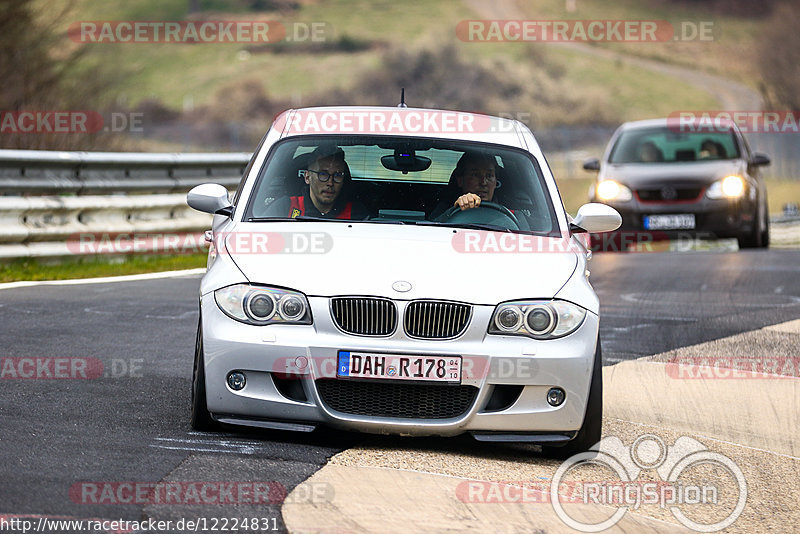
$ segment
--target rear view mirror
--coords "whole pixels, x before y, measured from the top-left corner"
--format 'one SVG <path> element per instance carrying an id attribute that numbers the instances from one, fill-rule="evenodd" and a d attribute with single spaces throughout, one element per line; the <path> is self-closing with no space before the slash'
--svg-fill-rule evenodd
<path id="1" fill-rule="evenodd" d="M 388 155 L 381 157 L 381 162 L 384 167 L 390 170 L 403 172 L 405 174 L 409 172 L 420 172 L 429 168 L 431 164 L 431 159 L 423 156 L 416 156 L 414 150 L 402 150 L 396 149 L 393 155 Z"/>
<path id="2" fill-rule="evenodd" d="M 233 211 L 226 188 L 218 184 L 208 183 L 195 186 L 187 195 L 187 204 L 191 207 L 202 212 L 230 216 Z"/>
<path id="3" fill-rule="evenodd" d="M 590 171 L 600 171 L 600 163 L 598 158 L 589 158 L 584 161 L 583 166 L 584 169 Z"/>
<path id="4" fill-rule="evenodd" d="M 620 227 L 622 222 L 622 217 L 615 209 L 607 205 L 599 203 L 589 203 L 580 207 L 576 216 L 572 222 L 571 228 L 574 233 L 584 232 L 597 233 L 612 231 Z"/>

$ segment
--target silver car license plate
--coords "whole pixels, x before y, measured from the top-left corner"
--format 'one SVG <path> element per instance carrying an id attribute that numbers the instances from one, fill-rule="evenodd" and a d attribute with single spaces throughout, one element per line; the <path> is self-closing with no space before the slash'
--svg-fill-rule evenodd
<path id="1" fill-rule="evenodd" d="M 338 352 L 337 378 L 361 378 L 391 380 L 400 380 L 455 383 L 460 383 L 462 367 L 462 356 L 414 355 L 389 354 L 342 351 Z"/>

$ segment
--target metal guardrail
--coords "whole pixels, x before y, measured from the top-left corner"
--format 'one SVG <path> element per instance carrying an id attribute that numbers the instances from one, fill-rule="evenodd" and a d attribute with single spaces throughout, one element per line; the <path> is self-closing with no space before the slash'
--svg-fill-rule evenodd
<path id="1" fill-rule="evenodd" d="M 246 153 L 169 154 L 165 153 L 98 153 L 19 150 L 0 150 L 0 259 L 23 257 L 49 257 L 98 253 L 115 253 L 113 248 L 71 246 L 85 236 L 159 234 L 200 232 L 210 226 L 211 216 L 193 210 L 185 203 L 185 193 L 198 184 L 212 182 L 234 189 L 238 184 L 251 156 Z M 146 247 L 136 252 L 148 252 Z"/>
<path id="2" fill-rule="evenodd" d="M 185 193 L 196 185 L 209 182 L 222 184 L 230 190 L 237 186 L 251 155 L 246 153 L 165 154 L 161 153 L 98 153 L 14 150 L 0 150 L 0 260 L 21 257 L 50 257 L 107 253 L 127 253 L 140 237 L 145 244 L 136 243 L 136 253 L 169 249 L 170 239 L 178 235 L 189 236 L 186 243 L 202 242 L 202 231 L 210 227 L 211 216 L 193 210 L 185 203 Z M 774 244 L 794 243 L 798 240 L 797 216 L 772 218 Z"/>
<path id="3" fill-rule="evenodd" d="M 74 193 L 78 195 L 126 192 L 184 192 L 201 183 L 210 182 L 219 183 L 229 188 L 236 188 L 251 155 L 247 153 L 215 153 L 181 154 L 162 153 L 72 152 L 25 150 L 0 150 L 0 193 L 11 194 L 55 194 Z"/>

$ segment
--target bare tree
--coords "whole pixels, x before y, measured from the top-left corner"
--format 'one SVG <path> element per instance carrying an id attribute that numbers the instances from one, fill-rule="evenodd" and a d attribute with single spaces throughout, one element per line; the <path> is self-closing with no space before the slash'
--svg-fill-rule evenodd
<path id="1" fill-rule="evenodd" d="M 800 16 L 800 7 L 795 3 L 787 3 L 778 7 L 773 15 L 765 25 L 758 49 L 758 59 L 759 67 L 763 80 L 762 91 L 769 106 L 785 106 L 789 109 L 795 110 L 800 109 L 800 53 L 800 34 L 797 27 Z"/>
<path id="2" fill-rule="evenodd" d="M 72 7 L 69 3 L 62 11 L 52 12 L 45 18 L 37 16 L 35 0 L 0 0 L 0 80 L 0 112 L 13 114 L 25 111 L 43 111 L 92 110 L 100 112 L 111 103 L 113 96 L 111 89 L 117 82 L 117 74 L 111 75 L 86 62 L 87 47 L 64 46 L 67 36 L 57 30 L 67 11 Z M 0 148 L 20 148 L 87 149 L 109 146 L 110 138 L 102 133 L 92 135 L 82 134 L 36 134 L 4 131 L 0 138 Z"/>

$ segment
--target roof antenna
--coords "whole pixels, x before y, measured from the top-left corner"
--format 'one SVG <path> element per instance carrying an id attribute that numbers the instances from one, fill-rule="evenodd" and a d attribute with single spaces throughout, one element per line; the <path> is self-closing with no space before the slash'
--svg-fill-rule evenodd
<path id="1" fill-rule="evenodd" d="M 401 101 L 399 105 L 397 106 L 400 108 L 407 108 L 407 106 L 405 102 L 404 89 L 405 88 L 401 88 Z"/>

